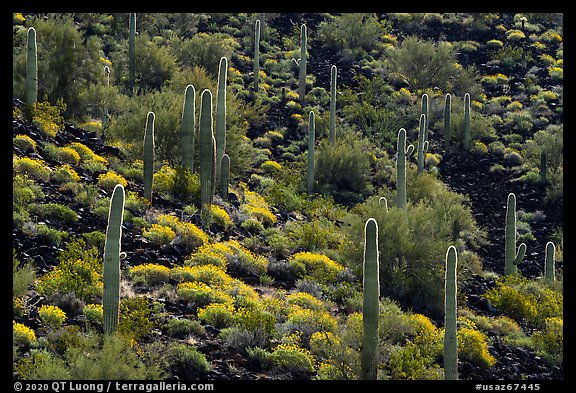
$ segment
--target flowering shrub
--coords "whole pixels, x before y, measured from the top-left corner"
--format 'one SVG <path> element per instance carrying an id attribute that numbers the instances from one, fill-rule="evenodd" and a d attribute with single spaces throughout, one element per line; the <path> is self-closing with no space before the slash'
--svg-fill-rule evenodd
<path id="1" fill-rule="evenodd" d="M 77 152 L 83 161 L 94 161 L 108 166 L 108 161 L 104 158 L 93 152 L 90 148 L 83 144 L 79 142 L 71 142 L 68 146 Z"/>
<path id="2" fill-rule="evenodd" d="M 43 323 L 48 326 L 53 328 L 57 328 L 61 326 L 64 321 L 65 323 L 66 317 L 66 313 L 57 306 L 49 305 L 42 305 L 38 310 L 39 316 Z"/>
<path id="3" fill-rule="evenodd" d="M 309 277 L 323 283 L 328 283 L 335 282 L 338 273 L 345 269 L 343 266 L 327 257 L 327 256 L 310 252 L 300 252 L 292 256 L 292 257 L 289 261 L 290 269 L 304 277 Z"/>
<path id="4" fill-rule="evenodd" d="M 208 235 L 201 229 L 192 223 L 184 221 L 182 221 L 176 217 L 171 215 L 160 215 L 157 219 L 157 223 L 152 225 L 159 225 L 172 230 L 175 234 L 174 239 L 177 235 L 177 243 L 183 245 L 188 250 L 192 250 L 209 242 Z"/>
<path id="5" fill-rule="evenodd" d="M 153 224 L 148 228 L 144 229 L 142 235 L 149 240 L 153 245 L 157 246 L 166 245 L 176 238 L 176 234 L 172 228 L 165 226 L 157 224 Z"/>
<path id="6" fill-rule="evenodd" d="M 283 371 L 295 372 L 298 373 L 314 371 L 314 356 L 306 349 L 294 344 L 280 344 L 274 348 L 272 352 L 272 357 L 275 367 Z"/>
<path id="7" fill-rule="evenodd" d="M 100 186 L 107 191 L 111 192 L 117 184 L 121 184 L 122 186 L 126 187 L 128 183 L 126 179 L 122 176 L 113 171 L 109 171 L 98 176 L 97 182 L 99 186 Z"/>
<path id="8" fill-rule="evenodd" d="M 215 248 L 222 246 L 227 248 L 226 246 L 221 243 L 216 243 L 212 244 L 204 244 L 203 246 L 199 247 L 197 251 L 190 255 L 190 257 L 184 262 L 188 265 L 207 265 L 211 264 L 221 268 L 225 270 L 228 264 L 228 260 L 224 254 L 215 250 Z M 231 253 L 231 251 L 228 247 L 229 252 Z"/>
<path id="9" fill-rule="evenodd" d="M 76 171 L 67 164 L 62 165 L 51 173 L 52 178 L 59 183 L 75 182 L 79 182 L 80 178 Z"/>
<path id="10" fill-rule="evenodd" d="M 457 333 L 458 353 L 462 360 L 466 360 L 481 366 L 487 367 L 491 367 L 496 363 L 496 359 L 489 353 L 488 348 L 487 338 L 481 331 L 469 328 L 463 327 L 458 329 Z"/>
<path id="11" fill-rule="evenodd" d="M 72 147 L 67 146 L 65 147 L 58 147 L 55 152 L 56 158 L 59 162 L 75 165 L 77 165 L 80 163 L 81 157 L 79 153 Z"/>
<path id="12" fill-rule="evenodd" d="M 36 336 L 33 330 L 26 326 L 20 323 L 13 321 L 13 339 L 15 344 L 20 345 L 30 345 L 36 342 Z"/>
<path id="13" fill-rule="evenodd" d="M 276 216 L 271 212 L 267 203 L 262 196 L 253 191 L 250 191 L 244 183 L 241 183 L 240 186 L 243 194 L 244 202 L 241 206 L 241 211 L 242 211 L 249 216 L 257 219 L 266 226 L 273 226 L 277 221 Z"/>
<path id="14" fill-rule="evenodd" d="M 221 228 L 226 229 L 230 227 L 233 223 L 230 217 L 226 211 L 221 207 L 217 205 L 211 204 L 210 206 L 211 220 L 215 225 Z"/>
<path id="15" fill-rule="evenodd" d="M 290 294 L 286 297 L 286 301 L 291 305 L 296 305 L 300 307 L 316 311 L 321 311 L 326 310 L 324 303 L 319 299 L 308 293 L 304 292 L 296 292 Z"/>
<path id="16" fill-rule="evenodd" d="M 102 274 L 96 270 L 89 262 L 79 259 L 70 259 L 62 261 L 50 271 L 39 278 L 36 285 L 36 289 L 41 295 L 48 296 L 56 294 L 75 293 L 78 298 L 83 299 L 89 299 L 102 293 L 103 284 L 102 279 Z"/>
<path id="17" fill-rule="evenodd" d="M 94 324 L 102 324 L 103 318 L 103 306 L 99 304 L 87 304 L 83 309 L 83 314 L 87 321 Z"/>
<path id="18" fill-rule="evenodd" d="M 128 271 L 129 276 L 137 283 L 144 283 L 150 285 L 154 285 L 166 282 L 170 279 L 170 268 L 162 265 L 150 263 L 147 263 L 132 267 Z"/>
<path id="19" fill-rule="evenodd" d="M 13 156 L 13 170 L 16 172 L 25 172 L 31 177 L 37 180 L 48 180 L 51 172 L 51 170 L 46 164 L 43 160 L 27 157 L 23 157 Z"/>
<path id="20" fill-rule="evenodd" d="M 197 314 L 199 319 L 205 323 L 209 324 L 217 328 L 223 328 L 232 326 L 234 319 L 234 307 L 230 305 L 222 303 L 211 303 L 205 307 L 198 310 Z"/>
<path id="21" fill-rule="evenodd" d="M 563 319 L 561 318 L 552 317 L 545 320 L 545 328 L 541 331 L 534 332 L 532 336 L 532 341 L 534 342 L 537 352 L 554 363 L 558 364 L 562 363 L 563 359 Z"/>
<path id="22" fill-rule="evenodd" d="M 233 305 L 234 299 L 227 293 L 219 289 L 215 289 L 208 285 L 202 282 L 182 282 L 177 285 L 176 292 L 179 298 L 188 302 L 197 307 L 203 307 L 213 303 L 220 303 L 229 305 Z"/>
<path id="23" fill-rule="evenodd" d="M 27 135 L 23 134 L 19 134 L 14 137 L 13 138 L 13 144 L 19 148 L 21 150 L 25 152 L 34 151 L 36 150 L 36 142 L 31 138 Z"/>

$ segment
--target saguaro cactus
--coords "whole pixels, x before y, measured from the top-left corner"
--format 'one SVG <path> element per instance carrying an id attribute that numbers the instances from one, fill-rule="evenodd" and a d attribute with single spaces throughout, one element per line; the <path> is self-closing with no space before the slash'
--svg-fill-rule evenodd
<path id="1" fill-rule="evenodd" d="M 464 123 L 463 142 L 463 146 L 464 150 L 469 151 L 470 149 L 470 109 L 471 111 L 470 104 L 470 94 L 466 93 L 464 97 Z"/>
<path id="2" fill-rule="evenodd" d="M 202 210 L 209 210 L 212 202 L 213 192 L 214 153 L 215 148 L 214 145 L 213 124 L 212 111 L 212 93 L 206 88 L 201 95 L 201 105 L 199 123 L 199 168 L 201 195 L 201 206 Z"/>
<path id="3" fill-rule="evenodd" d="M 457 254 L 455 246 L 450 246 L 447 251 L 446 257 L 445 276 L 445 316 L 444 323 L 445 327 L 444 340 L 444 371 L 446 380 L 458 380 L 458 370 L 457 332 Z"/>
<path id="4" fill-rule="evenodd" d="M 521 243 L 516 252 L 516 197 L 514 193 L 509 193 L 507 203 L 505 229 L 505 274 L 508 275 L 517 273 L 517 267 L 522 261 L 525 255 L 526 249 L 526 243 Z"/>
<path id="5" fill-rule="evenodd" d="M 221 167 L 220 186 L 220 192 L 222 199 L 226 201 L 228 198 L 229 179 L 230 173 L 230 157 L 225 153 L 222 157 L 220 167 Z"/>
<path id="6" fill-rule="evenodd" d="M 185 94 L 181 126 L 181 138 L 182 160 L 182 165 L 190 170 L 191 174 L 194 170 L 195 120 L 195 89 L 193 85 L 189 84 L 185 90 Z"/>
<path id="7" fill-rule="evenodd" d="M 425 154 L 429 144 L 425 137 L 426 131 L 426 115 L 421 113 L 419 124 L 418 142 L 417 155 L 417 173 L 419 174 L 423 172 L 424 168 Z"/>
<path id="8" fill-rule="evenodd" d="M 397 154 L 397 163 L 396 167 L 397 173 L 397 199 L 396 203 L 399 208 L 405 209 L 407 201 L 406 180 L 406 158 L 412 154 L 415 147 L 411 144 L 406 147 L 406 130 L 402 128 L 398 131 Z"/>
<path id="9" fill-rule="evenodd" d="M 226 86 L 228 65 L 226 56 L 220 59 L 219 70 L 216 102 L 215 117 L 215 129 L 216 151 L 215 159 L 217 164 L 215 168 L 216 172 L 216 178 L 219 178 L 220 174 L 220 163 L 226 147 Z"/>
<path id="10" fill-rule="evenodd" d="M 135 47 L 136 25 L 136 13 L 129 13 L 129 32 L 128 55 L 128 71 L 129 93 L 133 94 L 135 86 L 136 65 L 135 54 Z"/>
<path id="11" fill-rule="evenodd" d="M 144 193 L 144 197 L 152 204 L 153 175 L 154 173 L 154 153 L 155 149 L 154 134 L 154 127 L 155 115 L 153 112 L 149 112 L 147 116 L 144 138 L 143 149 L 143 171 Z"/>
<path id="12" fill-rule="evenodd" d="M 444 145 L 446 150 L 448 150 L 450 146 L 451 142 L 451 96 L 448 92 L 445 97 L 444 114 Z"/>
<path id="13" fill-rule="evenodd" d="M 261 32 L 261 23 L 258 18 L 255 23 L 255 28 L 254 51 L 254 85 L 253 87 L 255 92 L 257 92 L 259 87 L 259 72 L 260 68 L 259 59 L 260 36 Z"/>
<path id="14" fill-rule="evenodd" d="M 371 218 L 366 221 L 365 230 L 363 272 L 363 337 L 361 359 L 361 375 L 362 379 L 373 380 L 377 379 L 377 368 L 378 364 L 377 359 L 378 334 L 379 316 L 379 300 L 380 294 L 379 271 L 378 236 L 378 226 L 375 218 Z"/>
<path id="15" fill-rule="evenodd" d="M 307 159 L 307 190 L 308 194 L 313 194 L 314 182 L 315 161 L 314 163 L 315 155 L 315 121 L 314 112 L 311 111 L 309 115 L 309 141 Z"/>
<path id="16" fill-rule="evenodd" d="M 428 94 L 424 93 L 421 98 L 421 114 L 425 114 L 424 135 L 424 141 L 428 141 L 428 135 L 429 115 L 429 109 Z"/>
<path id="17" fill-rule="evenodd" d="M 329 134 L 329 140 L 331 144 L 335 144 L 336 134 L 335 128 L 336 120 L 336 95 L 337 73 L 337 69 L 336 65 L 332 65 L 331 68 L 330 96 L 330 105 L 329 110 L 330 118 L 329 125 L 330 123 Z"/>
<path id="18" fill-rule="evenodd" d="M 36 30 L 32 27 L 28 28 L 27 45 L 26 75 L 26 103 L 29 109 L 37 102 L 38 90 L 38 76 L 37 51 Z"/>
<path id="19" fill-rule="evenodd" d="M 555 281 L 555 247 L 554 243 L 550 241 L 546 244 L 545 255 L 545 280 L 547 283 L 551 283 Z"/>
<path id="20" fill-rule="evenodd" d="M 107 127 L 109 120 L 109 112 L 108 107 L 106 101 L 104 101 L 103 104 L 101 120 L 102 130 L 102 134 L 104 137 L 104 133 Z M 109 86 L 110 82 L 110 69 L 107 65 L 105 66 L 104 67 L 104 73 L 106 86 Z"/>
<path id="21" fill-rule="evenodd" d="M 113 191 L 110 203 L 103 261 L 103 323 L 104 333 L 108 334 L 113 332 L 116 328 L 119 317 L 120 278 L 121 241 L 125 194 L 124 188 L 121 184 L 117 184 Z"/>

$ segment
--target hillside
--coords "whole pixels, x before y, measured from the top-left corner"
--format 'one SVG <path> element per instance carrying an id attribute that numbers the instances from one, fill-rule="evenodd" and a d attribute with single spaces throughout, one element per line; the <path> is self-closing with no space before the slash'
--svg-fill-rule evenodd
<path id="1" fill-rule="evenodd" d="M 24 380 L 348 380 L 352 379 L 417 380 L 453 379 L 448 353 L 455 352 L 458 380 L 563 380 L 563 26 L 561 14 L 135 14 L 135 25 L 128 14 L 13 14 L 13 378 Z M 450 282 L 448 270 L 452 249 L 456 256 L 455 280 Z M 376 238 L 368 237 L 370 221 L 376 224 Z M 373 261 L 378 275 L 363 274 Z M 456 307 L 449 307 L 449 287 Z"/>

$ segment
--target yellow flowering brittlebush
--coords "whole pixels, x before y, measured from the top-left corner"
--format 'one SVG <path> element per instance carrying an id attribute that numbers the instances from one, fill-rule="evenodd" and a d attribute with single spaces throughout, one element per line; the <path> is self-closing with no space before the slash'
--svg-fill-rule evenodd
<path id="1" fill-rule="evenodd" d="M 65 312 L 57 306 L 49 305 L 43 305 L 38 309 L 38 313 L 40 318 L 44 324 L 50 327 L 57 328 L 61 326 L 63 322 L 65 322 L 67 318 Z"/>
<path id="2" fill-rule="evenodd" d="M 103 320 L 103 306 L 99 304 L 87 304 L 83 309 L 83 314 L 87 321 L 96 324 L 101 324 Z"/>
<path id="3" fill-rule="evenodd" d="M 134 280 L 141 283 L 146 283 L 150 285 L 154 285 L 163 283 L 168 281 L 170 277 L 170 268 L 159 264 L 150 263 L 146 263 L 137 266 L 131 267 L 128 271 L 129 276 Z"/>
<path id="4" fill-rule="evenodd" d="M 223 303 L 211 303 L 205 307 L 198 310 L 197 314 L 199 319 L 205 323 L 209 324 L 217 328 L 223 328 L 228 327 L 232 325 L 234 321 L 234 314 L 235 310 L 233 306 Z"/>
<path id="5" fill-rule="evenodd" d="M 153 244 L 157 246 L 166 245 L 176 238 L 176 234 L 172 228 L 165 226 L 157 224 L 152 224 L 149 228 L 145 228 L 141 234 Z"/>
<path id="6" fill-rule="evenodd" d="M 112 191 L 117 184 L 121 184 L 124 187 L 126 187 L 128 183 L 124 177 L 117 173 L 113 171 L 109 171 L 99 175 L 97 179 L 98 185 L 110 192 Z"/>
<path id="7" fill-rule="evenodd" d="M 241 187 L 244 202 L 241 206 L 241 211 L 242 211 L 249 216 L 258 219 L 264 226 L 273 226 L 277 221 L 277 217 L 271 212 L 267 203 L 263 197 L 257 193 L 248 189 L 248 188 L 244 183 L 240 183 L 240 189 Z"/>
<path id="8" fill-rule="evenodd" d="M 13 338 L 15 343 L 21 345 L 28 345 L 32 344 L 36 342 L 36 335 L 34 331 L 30 328 L 20 323 L 13 321 Z"/>
<path id="9" fill-rule="evenodd" d="M 275 347 L 272 352 L 272 357 L 277 368 L 281 370 L 295 372 L 314 372 L 314 358 L 310 351 L 297 345 L 293 344 L 282 343 Z"/>
<path id="10" fill-rule="evenodd" d="M 92 151 L 89 147 L 79 142 L 72 142 L 67 146 L 73 149 L 78 153 L 82 160 L 87 161 L 95 161 L 103 164 L 108 166 L 108 160 Z"/>
<path id="11" fill-rule="evenodd" d="M 27 157 L 21 157 L 14 155 L 13 158 L 13 170 L 16 172 L 25 172 L 31 177 L 37 180 L 48 180 L 50 175 L 52 171 L 43 160 Z"/>
<path id="12" fill-rule="evenodd" d="M 299 252 L 290 259 L 289 263 L 294 264 L 303 264 L 305 268 L 304 277 L 310 277 L 322 283 L 330 283 L 335 282 L 338 273 L 345 269 L 343 266 L 324 255 L 310 252 Z"/>

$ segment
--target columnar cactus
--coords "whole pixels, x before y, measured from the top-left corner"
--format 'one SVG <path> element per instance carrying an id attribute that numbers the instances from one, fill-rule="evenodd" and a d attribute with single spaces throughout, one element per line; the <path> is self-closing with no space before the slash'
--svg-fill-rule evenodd
<path id="1" fill-rule="evenodd" d="M 379 200 L 379 204 L 383 205 L 386 212 L 388 212 L 388 203 L 386 197 L 380 197 Z"/>
<path id="2" fill-rule="evenodd" d="M 335 128 L 336 120 L 336 92 L 337 68 L 334 64 L 331 67 L 330 99 L 330 104 L 329 111 L 330 117 L 329 140 L 331 144 L 335 144 L 336 134 Z"/>
<path id="3" fill-rule="evenodd" d="M 129 13 L 129 32 L 128 55 L 128 69 L 129 67 L 128 74 L 129 90 L 130 94 L 133 94 L 135 86 L 136 65 L 135 54 L 135 47 L 136 25 L 136 13 Z"/>
<path id="4" fill-rule="evenodd" d="M 517 274 L 517 267 L 523 260 L 526 250 L 526 243 L 521 243 L 516 252 L 516 197 L 514 193 L 509 193 L 507 201 L 505 232 L 505 275 Z"/>
<path id="5" fill-rule="evenodd" d="M 144 138 L 143 149 L 143 171 L 144 193 L 144 197 L 152 204 L 153 177 L 154 171 L 154 154 L 155 150 L 154 133 L 154 127 L 155 115 L 153 112 L 149 112 L 147 116 Z"/>
<path id="6" fill-rule="evenodd" d="M 301 41 L 300 52 L 300 57 L 298 61 L 299 69 L 299 98 L 301 105 L 304 105 L 305 100 L 306 86 L 307 58 L 306 60 L 307 48 L 307 29 L 304 23 L 301 27 L 301 33 L 300 37 Z"/>
<path id="7" fill-rule="evenodd" d="M 195 87 L 191 84 L 186 87 L 182 117 L 181 128 L 182 165 L 193 173 L 194 169 L 194 165 L 195 123 Z"/>
<path id="8" fill-rule="evenodd" d="M 425 154 L 429 144 L 425 137 L 426 133 L 426 115 L 421 113 L 419 124 L 418 142 L 417 155 L 417 173 L 419 174 L 423 172 L 424 168 Z"/>
<path id="9" fill-rule="evenodd" d="M 366 221 L 365 228 L 364 250 L 363 273 L 363 335 L 361 359 L 361 379 L 372 380 L 377 379 L 377 368 L 378 364 L 377 357 L 379 314 L 379 300 L 380 294 L 379 271 L 378 236 L 378 226 L 375 218 L 371 218 Z"/>
<path id="10" fill-rule="evenodd" d="M 26 72 L 26 103 L 29 109 L 37 102 L 38 90 L 38 76 L 37 53 L 36 30 L 32 27 L 28 28 L 27 49 Z"/>
<path id="11" fill-rule="evenodd" d="M 399 208 L 405 209 L 407 201 L 406 180 L 406 158 L 413 154 L 414 146 L 411 144 L 406 147 L 406 130 L 402 128 L 398 131 L 397 154 L 397 163 L 396 167 L 397 171 L 397 199 L 396 203 Z"/>
<path id="12" fill-rule="evenodd" d="M 119 183 L 114 188 L 110 202 L 108 221 L 103 259 L 103 323 L 104 333 L 108 334 L 113 332 L 116 328 L 118 322 L 119 316 L 120 282 L 120 264 L 121 254 L 121 242 L 123 217 L 125 197 L 124 187 Z"/>
<path id="13" fill-rule="evenodd" d="M 466 93 L 464 97 L 464 122 L 463 143 L 463 147 L 466 152 L 470 150 L 470 113 L 470 94 Z"/>
<path id="14" fill-rule="evenodd" d="M 215 117 L 215 129 L 216 151 L 215 159 L 217 164 L 215 167 L 216 173 L 216 178 L 219 178 L 220 174 L 220 165 L 221 159 L 225 151 L 226 143 L 226 86 L 228 65 L 226 56 L 220 59 L 219 70 L 216 102 Z"/>
<path id="15" fill-rule="evenodd" d="M 260 37 L 261 31 L 261 23 L 258 18 L 255 23 L 255 28 L 254 51 L 254 86 L 254 91 L 257 92 L 259 87 L 259 69 L 260 71 L 259 56 Z"/>
<path id="16" fill-rule="evenodd" d="M 444 145 L 446 150 L 448 150 L 450 146 L 451 142 L 451 96 L 448 92 L 445 97 L 444 114 Z"/>
<path id="17" fill-rule="evenodd" d="M 458 369 L 457 330 L 457 254 L 455 246 L 450 246 L 447 251 L 446 257 L 445 276 L 445 315 L 444 324 L 445 328 L 444 339 L 444 366 L 445 380 L 458 380 Z"/>
<path id="18" fill-rule="evenodd" d="M 315 161 L 314 163 L 315 155 L 315 121 L 314 112 L 311 111 L 309 115 L 309 142 L 307 160 L 307 190 L 308 194 L 312 194 L 314 187 L 314 181 Z"/>
<path id="19" fill-rule="evenodd" d="M 554 243 L 550 241 L 546 244 L 545 255 L 545 280 L 547 283 L 551 283 L 555 281 L 555 247 Z"/>
<path id="20" fill-rule="evenodd" d="M 212 93 L 206 88 L 201 95 L 201 104 L 199 122 L 199 166 L 201 201 L 201 206 L 202 210 L 209 210 L 212 202 L 213 194 L 214 151 L 215 151 L 213 129 L 212 106 Z"/>
<path id="21" fill-rule="evenodd" d="M 230 171 L 230 157 L 225 153 L 222 157 L 220 167 L 221 167 L 220 184 L 220 192 L 222 199 L 226 201 L 228 198 L 229 181 Z"/>
<path id="22" fill-rule="evenodd" d="M 424 93 L 421 98 L 421 114 L 425 114 L 424 135 L 424 141 L 428 141 L 428 135 L 429 115 L 429 111 L 428 94 Z"/>
<path id="23" fill-rule="evenodd" d="M 105 101 L 104 101 L 103 105 L 102 116 L 101 120 L 102 128 L 102 132 L 103 136 L 106 129 L 108 124 L 109 118 L 109 113 L 108 108 Z M 105 66 L 104 67 L 104 73 L 106 81 L 106 86 L 109 86 L 110 80 L 110 69 L 107 65 Z"/>

